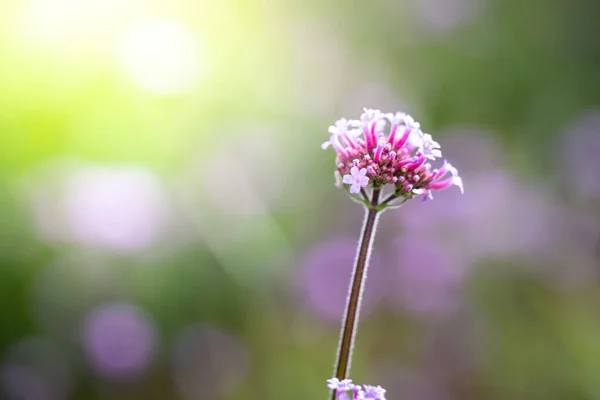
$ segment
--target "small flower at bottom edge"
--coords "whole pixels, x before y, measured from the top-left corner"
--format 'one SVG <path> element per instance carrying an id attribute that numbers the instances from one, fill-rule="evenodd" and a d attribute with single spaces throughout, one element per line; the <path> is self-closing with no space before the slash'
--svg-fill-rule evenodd
<path id="1" fill-rule="evenodd" d="M 344 379 L 340 381 L 338 378 L 332 378 L 327 380 L 328 385 L 327 385 L 329 389 L 334 390 L 340 391 L 341 392 L 345 391 L 352 390 L 357 386 L 353 384 L 351 379 Z"/>

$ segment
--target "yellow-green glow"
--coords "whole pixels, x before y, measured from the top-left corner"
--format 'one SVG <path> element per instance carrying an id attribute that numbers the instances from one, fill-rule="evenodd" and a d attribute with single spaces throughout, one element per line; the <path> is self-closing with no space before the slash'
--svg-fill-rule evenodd
<path id="1" fill-rule="evenodd" d="M 125 71 L 134 82 L 142 88 L 157 94 L 175 94 L 185 92 L 191 89 L 195 80 L 205 67 L 205 58 L 190 32 L 178 22 L 164 19 L 152 19 L 139 21 L 133 24 L 121 37 L 118 44 L 118 57 Z"/>

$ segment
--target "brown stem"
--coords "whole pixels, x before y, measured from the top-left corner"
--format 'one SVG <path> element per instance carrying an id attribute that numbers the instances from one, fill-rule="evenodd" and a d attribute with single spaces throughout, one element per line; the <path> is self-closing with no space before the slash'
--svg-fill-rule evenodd
<path id="1" fill-rule="evenodd" d="M 375 229 L 378 219 L 379 212 L 377 208 L 380 193 L 380 189 L 374 189 L 371 201 L 371 207 L 365 209 L 366 215 L 362 230 L 361 239 L 359 245 L 351 282 L 349 289 L 349 295 L 346 306 L 337 357 L 335 372 L 335 377 L 341 380 L 347 378 L 351 360 L 351 354 L 356 333 L 362 295 L 366 280 L 366 274 L 368 267 Z M 331 396 L 331 400 L 336 400 L 337 392 L 333 390 Z"/>

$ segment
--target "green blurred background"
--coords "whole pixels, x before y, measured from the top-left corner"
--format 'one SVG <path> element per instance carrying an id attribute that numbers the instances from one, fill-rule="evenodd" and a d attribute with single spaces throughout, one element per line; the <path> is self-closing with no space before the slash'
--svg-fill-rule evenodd
<path id="1" fill-rule="evenodd" d="M 325 399 L 325 380 L 331 376 L 341 315 L 363 211 L 333 185 L 334 154 L 318 147 L 328 137 L 327 128 L 337 117 L 358 118 L 363 107 L 409 112 L 441 143 L 444 154 L 462 173 L 466 193 L 448 189 L 428 203 L 415 202 L 383 215 L 375 247 L 352 371 L 353 380 L 386 386 L 389 399 L 420 400 L 485 399 L 600 399 L 600 42 L 598 1 L 506 0 L 260 0 L 0 0 L 0 398 L 25 400 L 106 399 Z"/>

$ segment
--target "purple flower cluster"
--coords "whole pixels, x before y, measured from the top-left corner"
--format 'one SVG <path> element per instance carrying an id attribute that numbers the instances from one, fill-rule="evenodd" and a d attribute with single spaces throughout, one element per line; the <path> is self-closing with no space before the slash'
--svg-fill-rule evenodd
<path id="1" fill-rule="evenodd" d="M 359 193 L 364 186 L 380 187 L 389 184 L 395 185 L 395 193 L 400 197 L 407 198 L 422 195 L 432 198 L 432 191 L 446 188 L 452 185 L 458 186 L 463 192 L 463 185 L 456 169 L 446 161 L 440 168 L 432 168 L 428 160 L 433 161 L 442 156 L 439 143 L 433 140 L 432 136 L 422 131 L 419 124 L 409 115 L 401 112 L 384 114 L 380 110 L 365 109 L 359 120 L 349 120 L 342 118 L 329 127 L 330 139 L 322 144 L 322 149 L 333 147 L 337 154 L 336 165 L 336 173 L 337 185 L 348 184 L 350 194 Z M 383 132 L 388 121 L 390 125 L 389 134 Z"/>
<path id="2" fill-rule="evenodd" d="M 344 379 L 340 381 L 338 378 L 332 378 L 327 380 L 328 388 L 337 392 L 337 400 L 386 400 L 385 394 L 386 390 L 379 386 L 362 385 L 364 386 L 353 384 L 351 379 Z M 352 392 L 352 397 L 348 396 L 348 392 Z"/>

